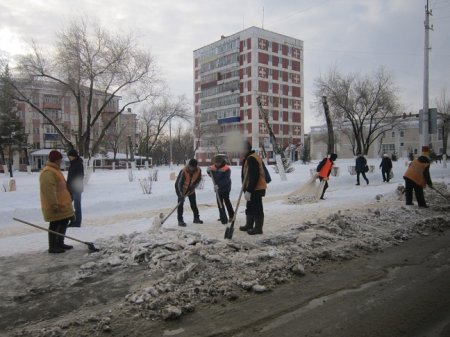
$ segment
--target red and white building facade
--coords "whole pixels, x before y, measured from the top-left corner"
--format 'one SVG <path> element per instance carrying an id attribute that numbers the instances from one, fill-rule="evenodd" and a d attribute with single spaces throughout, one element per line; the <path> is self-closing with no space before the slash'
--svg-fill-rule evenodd
<path id="1" fill-rule="evenodd" d="M 293 160 L 297 159 L 297 151 L 303 143 L 304 136 L 303 53 L 303 41 L 255 27 L 254 26 L 194 51 L 194 103 L 196 156 L 201 164 L 209 164 L 216 153 L 227 153 L 231 162 L 238 159 L 238 154 L 227 151 L 226 140 L 227 136 L 239 133 L 251 142 L 254 149 L 260 152 L 266 151 L 269 162 L 274 157 L 273 150 L 267 129 L 259 112 L 256 98 L 260 96 L 264 108 L 268 114 L 270 124 L 279 144 L 290 153 Z"/>

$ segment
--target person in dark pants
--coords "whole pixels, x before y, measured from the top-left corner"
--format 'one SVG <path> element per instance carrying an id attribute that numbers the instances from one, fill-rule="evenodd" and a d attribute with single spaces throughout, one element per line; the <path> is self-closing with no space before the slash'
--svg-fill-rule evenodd
<path id="1" fill-rule="evenodd" d="M 189 198 L 190 206 L 192 210 L 194 217 L 193 222 L 197 224 L 203 224 L 203 220 L 200 220 L 199 211 L 197 206 L 196 199 L 195 189 L 199 184 L 202 178 L 201 174 L 201 170 L 198 166 L 197 160 L 191 159 L 188 164 L 180 172 L 176 180 L 175 185 L 175 190 L 177 194 L 178 198 L 178 225 L 182 227 L 186 227 L 186 223 L 184 222 L 183 215 L 184 203 L 186 196 Z"/>
<path id="2" fill-rule="evenodd" d="M 392 161 L 387 154 L 384 154 L 380 165 L 381 171 L 382 169 L 383 182 L 389 182 L 390 178 L 391 171 L 393 166 L 392 163 Z"/>
<path id="3" fill-rule="evenodd" d="M 81 198 L 83 190 L 84 184 L 84 171 L 83 160 L 79 156 L 76 150 L 72 149 L 67 153 L 69 158 L 70 162 L 67 179 L 67 183 L 68 189 L 72 197 L 73 202 L 75 211 L 75 215 L 71 222 L 70 221 L 69 227 L 80 227 L 82 220 Z"/>
<path id="4" fill-rule="evenodd" d="M 207 171 L 208 175 L 212 177 L 214 182 L 214 189 L 217 194 L 219 199 L 217 202 L 219 210 L 220 217 L 220 221 L 224 224 L 228 223 L 228 218 L 232 219 L 234 216 L 234 212 L 233 207 L 230 200 L 231 182 L 231 171 L 230 167 L 226 163 L 225 158 L 221 156 L 215 156 L 215 164 L 209 167 Z M 219 200 L 220 200 L 223 207 L 220 207 Z M 228 213 L 228 217 L 225 211 L 225 207 Z"/>
<path id="5" fill-rule="evenodd" d="M 365 157 L 361 154 L 358 154 L 358 155 L 355 161 L 355 168 L 357 176 L 357 184 L 355 185 L 360 185 L 360 176 L 361 174 L 368 185 L 369 183 L 369 181 L 367 177 L 366 178 L 367 166 L 367 161 Z"/>
<path id="6" fill-rule="evenodd" d="M 256 154 L 249 142 L 245 142 L 243 148 L 244 161 L 242 166 L 241 177 L 243 184 L 243 189 L 245 200 L 247 201 L 246 208 L 246 225 L 239 228 L 242 231 L 246 231 L 250 235 L 263 234 L 264 214 L 262 198 L 265 196 L 267 185 L 263 163 L 261 157 Z"/>
<path id="7" fill-rule="evenodd" d="M 429 161 L 427 150 L 424 150 L 419 158 L 413 160 L 406 171 L 404 175 L 405 185 L 406 205 L 413 205 L 413 190 L 419 207 L 427 208 L 428 207 L 426 203 L 423 190 L 427 184 L 431 189 L 433 186 L 431 179 L 429 170 L 430 166 L 430 159 Z"/>
<path id="8" fill-rule="evenodd" d="M 74 213 L 72 205 L 72 200 L 68 190 L 66 181 L 60 169 L 60 167 L 63 157 L 59 151 L 53 150 L 49 153 L 49 160 L 41 173 L 39 178 L 40 184 L 40 193 L 41 207 L 44 218 L 44 220 L 49 222 L 49 229 L 59 233 L 65 235 L 69 220 L 73 217 Z M 48 237 L 49 243 L 49 253 L 62 253 L 74 247 L 64 244 L 64 237 L 49 233 Z"/>
<path id="9" fill-rule="evenodd" d="M 324 200 L 324 196 L 327 189 L 329 185 L 328 184 L 329 177 L 331 173 L 332 169 L 337 158 L 337 154 L 332 153 L 329 157 L 324 158 L 319 164 L 317 167 L 316 171 L 318 175 L 320 182 L 325 181 L 324 189 L 320 198 L 322 200 Z"/>

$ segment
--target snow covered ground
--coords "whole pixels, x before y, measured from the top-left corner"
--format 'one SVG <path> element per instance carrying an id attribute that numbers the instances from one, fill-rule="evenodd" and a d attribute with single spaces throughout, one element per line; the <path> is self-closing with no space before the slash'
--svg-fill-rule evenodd
<path id="1" fill-rule="evenodd" d="M 97 171 L 93 173 L 83 195 L 83 227 L 69 229 L 67 234 L 86 241 L 93 241 L 115 235 L 147 231 L 151 226 L 154 217 L 161 212 L 166 214 L 177 204 L 173 183 L 169 178 L 172 171 L 178 173 L 180 166 L 171 170 L 166 167 L 159 167 L 159 180 L 153 184 L 152 195 L 143 195 L 138 179 L 148 177 L 148 170 L 135 171 L 136 180 L 129 183 L 127 170 Z M 291 205 L 286 202 L 286 196 L 308 180 L 311 171 L 318 163 L 313 163 L 309 165 L 295 164 L 295 171 L 288 175 L 288 181 L 282 182 L 279 177 L 271 170 L 272 179 L 264 203 L 266 218 L 264 230 L 268 234 L 274 234 L 282 228 L 308 220 L 323 217 L 335 211 L 358 208 L 367 208 L 377 203 L 376 196 L 392 194 L 403 181 L 402 176 L 405 170 L 405 159 L 394 163 L 394 179 L 388 184 L 382 182 L 381 173 L 378 168 L 379 160 L 369 160 L 369 165 L 375 165 L 375 172 L 367 174 L 371 185 L 355 186 L 356 178 L 348 173 L 347 167 L 353 164 L 353 160 L 338 160 L 336 164 L 340 169 L 340 177 L 331 177 L 325 200 L 318 203 L 299 205 Z M 39 201 L 38 174 L 15 173 L 17 192 L 0 193 L 0 257 L 22 253 L 47 250 L 47 234 L 13 221 L 13 216 L 47 227 L 42 218 Z M 202 225 L 192 225 L 192 214 L 188 205 L 185 206 L 185 219 L 188 224 L 186 229 L 178 229 L 175 213 L 166 223 L 164 227 L 200 233 L 211 238 L 223 239 L 224 226 L 217 222 L 218 214 L 211 179 L 207 176 L 204 190 L 197 190 L 197 200 L 199 205 L 201 218 L 206 222 Z M 450 168 L 443 168 L 443 164 L 433 164 L 431 168 L 432 179 L 436 182 L 450 183 Z M 240 167 L 232 167 L 233 186 L 231 196 L 235 205 L 240 189 Z M 235 231 L 235 237 L 250 241 L 255 239 L 242 232 Z M 242 203 L 236 225 L 241 225 L 244 221 L 243 211 L 244 207 Z M 86 249 L 80 245 L 75 245 L 77 249 Z M 2 177 L 0 181 L 7 181 L 8 177 Z"/>

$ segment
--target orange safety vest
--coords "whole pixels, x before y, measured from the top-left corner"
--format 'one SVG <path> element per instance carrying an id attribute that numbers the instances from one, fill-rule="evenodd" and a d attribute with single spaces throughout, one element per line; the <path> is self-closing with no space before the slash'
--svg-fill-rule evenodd
<path id="1" fill-rule="evenodd" d="M 214 165 L 210 166 L 210 170 L 213 171 L 220 171 L 225 172 L 229 170 L 230 170 L 229 166 L 225 164 L 223 167 L 219 168 L 218 168 Z"/>
<path id="2" fill-rule="evenodd" d="M 258 181 L 256 185 L 255 190 L 263 190 L 267 189 L 267 184 L 265 178 L 265 173 L 264 171 L 262 159 L 255 153 L 254 153 L 249 156 L 250 157 L 252 157 L 256 159 L 259 165 L 259 176 Z M 248 158 L 245 162 L 244 171 L 244 180 L 246 176 L 247 178 L 248 168 Z M 246 181 L 246 183 L 245 187 L 248 187 L 248 181 Z"/>
<path id="3" fill-rule="evenodd" d="M 327 178 L 328 177 L 331 170 L 333 166 L 333 162 L 328 158 L 327 158 L 325 163 L 319 172 L 319 177 L 323 178 Z"/>
<path id="4" fill-rule="evenodd" d="M 72 205 L 72 199 L 67 187 L 66 181 L 61 171 L 52 163 L 47 163 L 42 172 L 40 178 L 41 183 L 40 192 L 41 206 L 42 212 L 46 221 L 57 221 L 72 217 L 74 213 Z M 56 181 L 55 189 L 52 188 L 53 179 L 48 177 L 48 173 L 52 174 Z"/>
<path id="5" fill-rule="evenodd" d="M 186 167 L 183 169 L 185 178 L 183 186 L 183 192 L 182 190 L 183 195 L 187 193 L 188 188 L 192 187 L 192 182 L 195 182 L 199 177 L 201 173 L 201 170 L 198 168 L 196 168 L 196 171 L 191 175 L 187 167 Z"/>
<path id="6" fill-rule="evenodd" d="M 423 174 L 427 167 L 431 166 L 430 165 L 429 163 L 423 163 L 418 160 L 419 159 L 414 159 L 409 166 L 404 175 L 404 177 L 405 177 L 413 181 L 418 185 L 423 188 L 426 187 L 427 182 Z"/>

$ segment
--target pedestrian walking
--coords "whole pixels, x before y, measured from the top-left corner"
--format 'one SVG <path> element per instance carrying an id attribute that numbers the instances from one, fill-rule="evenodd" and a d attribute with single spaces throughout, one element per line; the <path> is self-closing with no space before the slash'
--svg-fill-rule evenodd
<path id="1" fill-rule="evenodd" d="M 70 161 L 70 165 L 68 170 L 67 183 L 68 189 L 72 197 L 73 202 L 75 211 L 75 215 L 67 227 L 80 227 L 82 220 L 82 215 L 81 200 L 84 187 L 84 171 L 83 160 L 75 149 L 72 149 L 67 153 Z"/>
<path id="2" fill-rule="evenodd" d="M 366 159 L 363 154 L 358 154 L 358 155 L 355 161 L 355 168 L 357 176 L 357 181 L 356 185 L 360 185 L 360 175 L 362 175 L 368 186 L 369 182 L 369 181 L 367 177 L 366 176 L 366 172 L 368 172 L 367 160 Z"/>
<path id="3" fill-rule="evenodd" d="M 49 222 L 49 229 L 59 233 L 65 235 L 68 223 L 75 213 L 72 206 L 72 199 L 67 187 L 66 181 L 60 169 L 63 157 L 59 151 L 53 150 L 49 154 L 49 160 L 40 175 L 40 191 L 41 209 L 43 214 L 44 220 Z M 74 247 L 64 243 L 64 237 L 50 233 L 48 234 L 49 246 L 49 253 L 64 253 L 65 251 Z"/>
<path id="4" fill-rule="evenodd" d="M 185 198 L 188 197 L 190 204 L 190 206 L 194 216 L 193 223 L 199 224 L 203 224 L 203 220 L 200 220 L 199 212 L 196 201 L 196 195 L 195 190 L 201 182 L 202 176 L 201 170 L 198 166 L 198 163 L 196 159 L 191 159 L 188 164 L 180 171 L 175 183 L 175 190 L 178 197 L 178 225 L 182 227 L 186 226 L 183 216 L 184 204 Z"/>
<path id="5" fill-rule="evenodd" d="M 234 212 L 233 207 L 230 200 L 231 182 L 231 170 L 223 156 L 216 156 L 214 160 L 214 165 L 208 167 L 207 171 L 208 175 L 212 177 L 214 184 L 214 189 L 217 195 L 217 202 L 219 210 L 220 220 L 223 224 L 227 224 L 228 220 L 234 218 Z M 227 211 L 228 213 L 228 218 L 227 215 Z"/>
<path id="6" fill-rule="evenodd" d="M 247 201 L 246 208 L 246 225 L 239 228 L 241 231 L 245 231 L 250 235 L 254 235 L 263 234 L 264 216 L 263 204 L 262 199 L 265 195 L 267 187 L 266 177 L 264 168 L 264 164 L 260 156 L 253 151 L 250 142 L 245 142 L 243 146 L 242 154 L 244 157 L 241 174 L 242 181 L 245 200 Z"/>
<path id="7" fill-rule="evenodd" d="M 337 158 L 337 154 L 333 153 L 328 157 L 324 158 L 318 165 L 316 170 L 318 174 L 320 182 L 325 181 L 325 183 L 323 191 L 321 196 L 320 199 L 324 200 L 324 196 L 326 191 L 328 188 L 328 180 L 335 162 Z"/>
<path id="8" fill-rule="evenodd" d="M 392 161 L 387 154 L 384 154 L 380 165 L 381 171 L 382 169 L 383 182 L 389 182 L 391 178 L 391 172 L 393 165 L 392 166 Z"/>
<path id="9" fill-rule="evenodd" d="M 427 208 L 428 207 L 426 203 L 423 190 L 427 184 L 431 189 L 433 186 L 429 170 L 430 166 L 428 147 L 423 147 L 421 156 L 411 162 L 409 166 L 404 175 L 405 185 L 406 205 L 413 205 L 413 190 L 419 207 Z"/>

